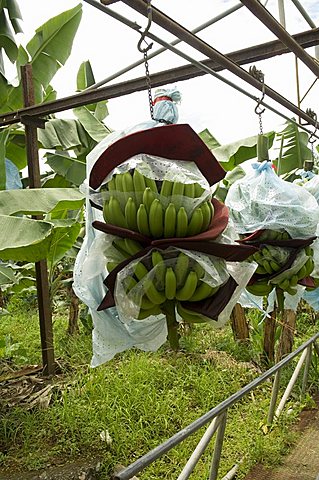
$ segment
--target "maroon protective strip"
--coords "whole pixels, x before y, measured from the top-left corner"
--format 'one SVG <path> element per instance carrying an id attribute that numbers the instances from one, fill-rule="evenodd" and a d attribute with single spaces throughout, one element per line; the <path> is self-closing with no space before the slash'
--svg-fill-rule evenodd
<path id="1" fill-rule="evenodd" d="M 106 176 L 116 167 L 128 159 L 140 153 L 152 155 L 172 160 L 194 161 L 211 186 L 223 179 L 226 173 L 207 146 L 196 133 L 188 124 L 174 124 L 172 125 L 165 125 L 133 133 L 119 139 L 109 146 L 96 161 L 90 173 L 89 182 L 90 187 L 95 190 L 99 188 Z"/>

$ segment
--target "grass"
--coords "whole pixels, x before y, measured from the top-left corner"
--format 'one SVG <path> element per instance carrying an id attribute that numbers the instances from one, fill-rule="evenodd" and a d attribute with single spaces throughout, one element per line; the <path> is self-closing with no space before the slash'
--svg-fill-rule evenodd
<path id="1" fill-rule="evenodd" d="M 53 381 L 55 385 L 49 408 L 27 410 L 21 407 L 8 408 L 3 412 L 0 430 L 0 466 L 0 471 L 31 470 L 84 457 L 101 457 L 103 464 L 100 478 L 108 479 L 116 464 L 127 465 L 189 424 L 260 374 L 251 360 L 252 348 L 235 344 L 229 327 L 217 332 L 206 326 L 196 326 L 190 335 L 182 336 L 182 353 L 172 353 L 166 344 L 156 353 L 147 353 L 132 349 L 116 356 L 112 361 L 94 369 L 90 369 L 91 349 L 91 337 L 83 331 L 75 338 L 66 337 L 66 318 L 59 312 L 54 321 L 56 356 L 63 371 Z M 278 464 L 299 435 L 291 427 L 301 410 L 309 402 L 310 396 L 301 399 L 298 388 L 284 414 L 273 428 L 266 432 L 265 425 L 271 390 L 271 382 L 266 382 L 229 410 L 220 474 L 224 474 L 247 452 L 247 457 L 237 478 L 241 479 L 254 463 L 260 461 L 267 465 Z M 19 345 L 11 354 L 17 364 L 41 362 L 37 314 L 34 306 L 21 297 L 9 305 L 10 315 L 1 319 L 0 334 L 11 337 L 11 345 Z M 205 430 L 201 429 L 138 475 L 140 480 L 169 479 L 177 477 Z M 196 480 L 208 477 L 210 461 L 213 447 L 209 446 L 206 454 L 199 463 L 192 477 Z M 301 343 L 315 332 L 316 326 L 307 324 L 307 317 L 303 316 L 297 343 Z M 311 380 L 313 387 L 318 387 L 318 377 L 312 371 Z"/>

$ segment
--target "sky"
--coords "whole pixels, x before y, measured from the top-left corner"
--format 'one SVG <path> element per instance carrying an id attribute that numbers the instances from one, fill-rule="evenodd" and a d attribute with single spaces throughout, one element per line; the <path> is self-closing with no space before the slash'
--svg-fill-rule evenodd
<path id="1" fill-rule="evenodd" d="M 52 82 L 60 97 L 75 93 L 76 74 L 82 61 L 90 60 L 96 80 L 99 81 L 140 59 L 142 55 L 137 48 L 140 34 L 91 6 L 83 2 L 83 16 L 73 46 L 72 53 L 66 64 L 57 74 Z M 182 100 L 179 110 L 179 123 L 189 123 L 197 133 L 207 127 L 222 145 L 260 133 L 258 119 L 254 111 L 255 102 L 208 74 L 198 78 L 172 84 L 166 87 L 176 86 L 181 92 Z M 245 6 L 197 35 L 222 53 L 227 53 L 275 39 L 275 37 Z M 199 0 L 193 3 L 182 0 L 153 0 L 152 4 L 187 28 L 193 29 L 238 3 L 236 0 Z M 148 96 L 146 90 L 108 101 L 109 116 L 105 120 L 106 125 L 116 131 L 150 119 Z M 22 26 L 25 33 L 19 35 L 19 40 L 24 46 L 34 34 L 35 29 L 52 17 L 79 4 L 78 0 L 18 0 L 23 18 Z M 296 104 L 297 100 L 294 54 L 287 54 L 256 63 L 256 67 L 265 74 L 265 83 Z M 290 0 L 285 0 L 286 28 L 292 34 L 308 30 L 309 26 Z M 187 62 L 171 52 L 166 52 L 149 61 L 150 74 L 183 65 Z M 110 7 L 144 28 L 148 20 L 121 2 Z M 267 109 L 262 117 L 264 132 L 280 128 L 284 120 Z M 302 97 L 316 77 L 299 61 L 300 90 Z M 302 104 L 303 109 L 311 108 L 319 114 L 319 82 L 317 82 Z M 302 5 L 311 16 L 314 22 L 319 26 L 319 2 L 315 0 L 301 0 Z M 261 95 L 258 91 L 228 72 L 222 70 L 221 75 L 244 88 L 255 96 Z M 145 75 L 143 64 L 110 83 L 116 83 Z M 172 41 L 174 37 L 153 23 L 150 31 L 166 41 Z M 199 52 L 181 42 L 177 47 L 197 60 L 204 59 Z M 266 8 L 278 19 L 278 0 L 269 0 Z M 294 115 L 267 97 L 264 100 L 289 117 Z M 72 117 L 72 111 L 67 111 L 59 116 Z M 314 57 L 315 49 L 309 48 L 308 53 Z M 150 52 L 157 49 L 158 45 L 154 44 Z M 242 67 L 248 70 L 249 65 Z"/>

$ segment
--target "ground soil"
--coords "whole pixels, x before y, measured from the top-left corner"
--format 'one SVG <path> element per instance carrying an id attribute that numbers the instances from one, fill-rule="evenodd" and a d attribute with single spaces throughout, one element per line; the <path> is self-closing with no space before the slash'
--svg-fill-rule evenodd
<path id="1" fill-rule="evenodd" d="M 309 410 L 304 410 L 301 414 L 296 429 L 302 433 L 296 445 L 292 448 L 290 452 L 283 460 L 282 465 L 275 469 L 268 469 L 261 465 L 257 465 L 253 469 L 245 478 L 245 480 L 319 480 L 319 395 L 315 398 L 317 407 Z"/>

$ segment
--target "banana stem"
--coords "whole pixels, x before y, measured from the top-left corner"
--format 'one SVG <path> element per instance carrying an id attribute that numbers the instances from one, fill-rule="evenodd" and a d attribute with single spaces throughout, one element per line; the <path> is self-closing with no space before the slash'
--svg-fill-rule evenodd
<path id="1" fill-rule="evenodd" d="M 179 325 L 176 319 L 175 306 L 175 300 L 169 301 L 167 300 L 161 307 L 162 312 L 166 315 L 166 320 L 168 332 L 168 338 L 171 348 L 175 351 L 179 351 L 179 341 L 180 335 L 178 331 Z"/>
<path id="2" fill-rule="evenodd" d="M 283 313 L 284 311 L 284 293 L 282 289 L 280 288 L 276 288 L 276 293 L 278 309 L 280 313 Z"/>

